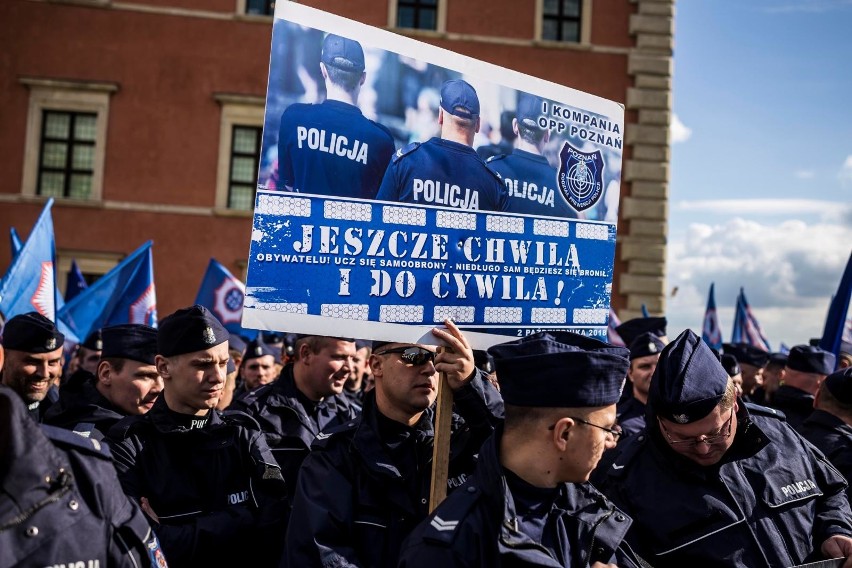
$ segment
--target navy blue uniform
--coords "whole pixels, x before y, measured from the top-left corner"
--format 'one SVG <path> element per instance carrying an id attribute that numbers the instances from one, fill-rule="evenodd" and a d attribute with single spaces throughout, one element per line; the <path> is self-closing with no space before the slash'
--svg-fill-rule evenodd
<path id="1" fill-rule="evenodd" d="M 147 498 L 160 523 L 154 526 L 172 566 L 235 566 L 244 564 L 247 553 L 257 560 L 257 565 L 268 565 L 279 557 L 286 509 L 282 476 L 256 423 L 248 416 L 240 412 L 211 410 L 205 423 L 197 427 L 185 427 L 187 416 L 172 412 L 161 395 L 146 415 L 128 417 L 116 424 L 108 434 L 119 479 L 126 494 L 137 501 Z"/>
<path id="2" fill-rule="evenodd" d="M 374 390 L 366 394 L 361 418 L 324 433 L 318 437 L 299 474 L 298 485 L 286 539 L 287 543 L 283 566 L 294 568 L 321 566 L 377 568 L 395 567 L 402 541 L 428 513 L 432 462 L 434 406 L 423 413 L 419 422 L 412 428 L 383 417 L 376 407 Z M 448 492 L 459 487 L 473 470 L 475 456 L 482 443 L 493 431 L 495 416 L 502 416 L 502 400 L 480 372 L 476 377 L 454 394 L 454 405 L 459 414 L 453 414 L 448 473 Z"/>
<path id="3" fill-rule="evenodd" d="M 523 487 L 524 482 L 502 468 L 498 457 L 500 432 L 483 445 L 473 474 L 462 487 L 440 504 L 426 520 L 420 523 L 404 543 L 400 556 L 400 568 L 462 567 L 466 568 L 539 566 L 556 567 L 573 567 L 588 566 L 598 561 L 613 562 L 617 555 L 620 567 L 637 566 L 628 552 L 620 549 L 621 543 L 631 523 L 631 519 L 615 507 L 590 484 L 563 483 L 553 490 Z M 540 509 L 530 508 L 518 493 L 552 493 L 549 498 L 534 496 L 532 500 Z"/>
<path id="4" fill-rule="evenodd" d="M 801 425 L 799 429 L 800 434 L 822 451 L 829 460 L 848 481 L 852 480 L 852 427 L 836 416 L 820 409 L 816 409 Z M 847 490 L 847 496 L 852 498 L 852 485 Z"/>
<path id="5" fill-rule="evenodd" d="M 90 381 L 67 382 L 60 390 L 60 400 L 50 408 L 44 418 L 44 423 L 73 431 L 85 437 L 90 437 L 103 441 L 111 427 L 125 417 L 125 413 L 115 406 L 98 391 L 95 385 L 95 377 L 89 373 Z"/>
<path id="6" fill-rule="evenodd" d="M 852 535 L 852 514 L 845 492 L 847 483 L 830 463 L 771 409 L 740 403 L 735 441 L 715 466 L 702 467 L 671 450 L 654 421 L 644 433 L 631 437 L 598 486 L 602 492 L 635 520 L 626 538 L 633 550 L 656 568 L 672 566 L 734 566 L 748 568 L 759 566 L 788 567 L 818 559 L 820 545 L 833 534 Z"/>
<path id="7" fill-rule="evenodd" d="M 545 157 L 522 150 L 516 149 L 512 154 L 495 156 L 487 160 L 487 166 L 501 177 L 510 197 L 508 211 L 515 213 L 566 218 L 578 218 L 577 213 L 564 198 L 557 186 L 557 171 L 549 163 Z"/>
<path id="8" fill-rule="evenodd" d="M 803 421 L 813 412 L 814 396 L 800 389 L 787 385 L 781 385 L 774 393 L 772 407 L 784 413 L 786 420 L 793 428 L 798 430 Z"/>
<path id="9" fill-rule="evenodd" d="M 117 480 L 109 450 L 99 443 L 58 428 L 38 425 L 32 420 L 18 395 L 6 388 L 0 388 L 0 484 L 0 567 L 74 566 L 125 567 L 156 566 L 165 559 L 150 525 L 139 507 L 127 498 Z"/>
<path id="10" fill-rule="evenodd" d="M 474 210 L 507 211 L 509 206 L 508 193 L 497 175 L 490 170 L 471 147 L 459 143 L 435 137 L 424 143 L 413 143 L 398 151 L 386 171 L 376 199 L 380 200 Z"/>
<path id="11" fill-rule="evenodd" d="M 232 408 L 243 411 L 250 415 L 259 423 L 274 457 L 281 468 L 287 487 L 288 495 L 292 498 L 295 491 L 297 475 L 302 462 L 309 453 L 312 442 L 321 431 L 352 421 L 359 415 L 360 410 L 350 403 L 343 394 L 327 397 L 320 403 L 313 403 L 299 391 L 295 384 L 293 373 L 293 364 L 287 364 L 277 380 L 252 391 L 233 403 Z"/>
<path id="12" fill-rule="evenodd" d="M 292 104 L 283 112 L 279 132 L 279 177 L 281 184 L 303 193 L 370 199 L 374 198 L 386 168 L 395 150 L 394 138 L 386 128 L 364 117 L 358 107 L 341 101 L 327 100 L 319 104 Z"/>
<path id="13" fill-rule="evenodd" d="M 619 441 L 621 442 L 628 437 L 636 434 L 645 429 L 646 423 L 645 419 L 646 405 L 634 397 L 632 397 L 623 403 L 618 404 L 616 413 L 617 421 L 622 430 L 623 434 Z"/>

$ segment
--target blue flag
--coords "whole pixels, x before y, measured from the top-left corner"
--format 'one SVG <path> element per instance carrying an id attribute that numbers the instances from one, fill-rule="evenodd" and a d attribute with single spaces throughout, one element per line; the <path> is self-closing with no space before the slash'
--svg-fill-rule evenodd
<path id="1" fill-rule="evenodd" d="M 702 338 L 706 344 L 718 352 L 721 351 L 723 342 L 720 326 L 719 325 L 714 293 L 714 283 L 711 283 L 703 324 L 702 333 Z"/>
<path id="2" fill-rule="evenodd" d="M 641 311 L 644 318 L 648 318 L 651 316 L 650 315 L 645 304 L 643 303 L 641 306 Z"/>
<path id="3" fill-rule="evenodd" d="M 826 319 L 822 336 L 819 343 L 819 347 L 835 354 L 839 363 L 839 353 L 847 322 L 847 315 L 852 295 L 852 253 L 850 256 L 840 282 L 836 293 L 832 299 Z"/>
<path id="4" fill-rule="evenodd" d="M 12 257 L 13 261 L 18 254 L 22 248 L 23 244 L 15 228 L 11 226 L 10 231 L 11 259 Z"/>
<path id="5" fill-rule="evenodd" d="M 72 260 L 71 267 L 67 275 L 66 288 L 64 300 L 67 302 L 71 300 L 75 297 L 82 291 L 88 287 L 84 277 L 75 260 Z"/>
<path id="6" fill-rule="evenodd" d="M 764 334 L 745 297 L 743 288 L 740 288 L 740 292 L 737 298 L 734 323 L 731 340 L 732 343 L 746 343 L 767 352 L 771 351 L 770 345 Z"/>
<path id="7" fill-rule="evenodd" d="M 248 330 L 241 327 L 242 312 L 245 293 L 245 284 L 232 275 L 222 264 L 211 258 L 197 294 L 195 303 L 207 307 L 220 321 L 229 332 L 242 336 L 250 340 L 254 339 L 258 332 L 254 330 Z"/>
<path id="8" fill-rule="evenodd" d="M 52 321 L 56 321 L 57 305 L 55 278 L 55 252 L 54 231 L 51 213 L 53 202 L 52 198 L 47 201 L 28 238 L 12 261 L 6 274 L 0 282 L 0 312 L 6 320 L 24 313 L 36 311 Z"/>
<path id="9" fill-rule="evenodd" d="M 130 323 L 139 323 L 157 327 L 156 297 L 153 273 L 152 241 L 149 241 L 132 253 L 106 274 L 65 304 L 58 314 L 59 318 L 79 337 L 86 337 L 93 331 L 106 326 Z"/>

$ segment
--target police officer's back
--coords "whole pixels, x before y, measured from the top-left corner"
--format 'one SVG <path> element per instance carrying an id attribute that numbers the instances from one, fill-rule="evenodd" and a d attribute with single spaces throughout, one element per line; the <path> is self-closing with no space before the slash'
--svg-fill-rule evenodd
<path id="1" fill-rule="evenodd" d="M 776 391 L 773 396 L 772 406 L 785 414 L 788 423 L 794 428 L 798 429 L 801 424 L 811 413 L 814 407 L 814 397 L 821 381 L 834 370 L 835 362 L 835 355 L 816 346 L 804 345 L 796 345 L 790 349 L 785 369 L 783 382 Z"/>
<path id="2" fill-rule="evenodd" d="M 108 449 L 96 441 L 86 439 L 66 430 L 36 424 L 29 416 L 26 408 L 18 396 L 8 388 L 0 386 L 0 536 L 0 568 L 44 566 L 98 566 L 102 568 L 118 567 L 165 566 L 165 560 L 157 540 L 140 508 L 124 494 L 118 482 Z"/>

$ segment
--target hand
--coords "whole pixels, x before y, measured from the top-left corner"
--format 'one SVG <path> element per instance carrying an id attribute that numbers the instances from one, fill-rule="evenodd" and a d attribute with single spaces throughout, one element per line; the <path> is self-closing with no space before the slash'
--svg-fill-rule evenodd
<path id="1" fill-rule="evenodd" d="M 852 542 L 852 538 L 841 535 L 834 535 L 823 541 L 821 548 L 821 552 L 826 559 L 838 558 L 842 557 L 847 559 L 842 568 L 852 568 Z"/>
<path id="2" fill-rule="evenodd" d="M 476 369 L 474 359 L 473 351 L 463 333 L 451 320 L 447 319 L 444 323 L 447 329 L 434 328 L 431 333 L 437 338 L 443 341 L 446 347 L 438 353 L 435 359 L 435 368 L 440 372 L 446 373 L 449 386 L 454 391 L 458 390 L 473 378 Z"/>
<path id="3" fill-rule="evenodd" d="M 140 503 L 141 509 L 154 521 L 159 524 L 159 518 L 153 510 L 147 498 L 141 496 Z"/>

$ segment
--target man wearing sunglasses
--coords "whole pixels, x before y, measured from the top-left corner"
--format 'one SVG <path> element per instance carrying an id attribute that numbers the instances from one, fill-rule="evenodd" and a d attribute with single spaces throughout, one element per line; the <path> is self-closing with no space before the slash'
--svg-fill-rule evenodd
<path id="1" fill-rule="evenodd" d="M 286 543 L 284 565 L 292 567 L 335 566 L 396 567 L 401 542 L 428 513 L 432 464 L 434 406 L 440 373 L 445 373 L 454 401 L 447 487 L 448 492 L 460 486 L 473 468 L 476 453 L 502 413 L 502 402 L 497 392 L 475 366 L 473 351 L 461 331 L 450 320 L 444 328 L 434 328 L 431 334 L 445 346 L 439 352 L 435 346 L 396 342 L 374 342 L 370 362 L 376 388 L 365 394 L 361 419 L 327 431 L 318 436 L 300 471 Z"/>
<path id="2" fill-rule="evenodd" d="M 710 347 L 688 329 L 663 349 L 651 382 L 646 416 L 647 430 L 625 442 L 622 451 L 598 483 L 603 492 L 635 520 L 626 538 L 630 546 L 654 567 L 681 566 L 794 566 L 824 558 L 849 557 L 852 553 L 852 512 L 845 493 L 846 481 L 826 459 L 788 425 L 776 411 L 738 400 L 733 382 Z M 843 566 L 852 566 L 851 558 Z"/>

